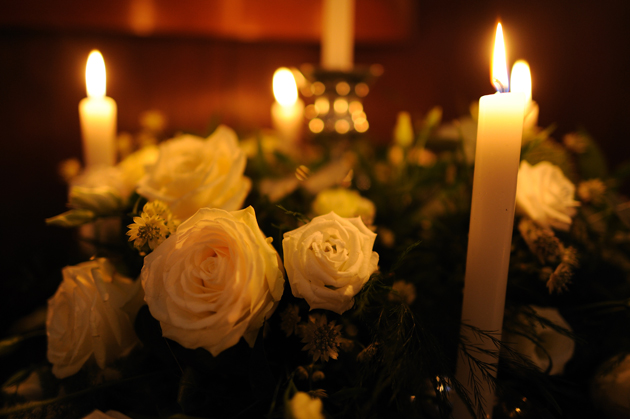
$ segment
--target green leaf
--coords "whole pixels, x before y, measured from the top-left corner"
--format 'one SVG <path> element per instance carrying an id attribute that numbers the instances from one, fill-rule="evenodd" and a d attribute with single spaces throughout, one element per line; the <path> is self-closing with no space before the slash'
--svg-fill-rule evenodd
<path id="1" fill-rule="evenodd" d="M 81 209 L 73 209 L 53 217 L 45 219 L 47 225 L 52 225 L 67 228 L 75 227 L 94 221 L 96 217 L 95 213 L 89 210 Z"/>
<path id="2" fill-rule="evenodd" d="M 533 165 L 543 161 L 547 161 L 559 167 L 568 178 L 575 182 L 577 178 L 575 167 L 566 149 L 554 141 L 550 140 L 542 140 L 540 141 L 536 141 L 531 144 L 526 145 L 522 153 L 522 159 Z"/>
<path id="3" fill-rule="evenodd" d="M 18 384 L 22 382 L 27 378 L 28 378 L 31 373 L 33 370 L 32 368 L 28 368 L 19 371 L 12 375 L 2 386 L 3 389 L 13 385 Z"/>
<path id="4" fill-rule="evenodd" d="M 586 144 L 586 147 L 583 153 L 577 154 L 577 161 L 580 172 L 583 179 L 592 179 L 597 178 L 604 179 L 607 175 L 607 165 L 603 153 L 590 135 L 583 131 L 577 133 Z"/>
<path id="5" fill-rule="evenodd" d="M 0 356 L 5 356 L 11 354 L 20 349 L 23 343 L 28 339 L 32 337 L 41 336 L 45 335 L 45 331 L 41 330 L 37 330 L 39 331 L 34 331 L 27 334 L 16 336 L 11 337 L 0 341 Z"/>

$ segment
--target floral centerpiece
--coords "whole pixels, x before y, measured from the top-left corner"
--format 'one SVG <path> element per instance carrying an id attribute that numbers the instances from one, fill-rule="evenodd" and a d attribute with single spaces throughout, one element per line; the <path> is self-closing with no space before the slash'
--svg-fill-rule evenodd
<path id="1" fill-rule="evenodd" d="M 139 148 L 113 167 L 91 167 L 70 180 L 68 211 L 47 220 L 51 226 L 76 227 L 86 260 L 64 269 L 58 291 L 49 299 L 44 329 L 47 336 L 47 357 L 18 372 L 2 386 L 3 415 L 51 417 L 137 417 L 200 418 L 449 417 L 456 394 L 471 406 L 477 393 L 467 393 L 454 376 L 458 344 L 474 359 L 474 350 L 459 340 L 462 291 L 472 184 L 475 114 L 446 125 L 437 107 L 413 128 L 409 116 L 400 117 L 390 146 L 376 147 L 364 136 L 338 142 L 325 151 L 311 143 L 303 144 L 304 153 L 287 153 L 267 143 L 265 135 L 241 140 L 229 127 L 219 126 L 206 138 L 184 135 Z M 617 191 L 626 171 L 610 174 L 595 143 L 584 133 L 569 134 L 560 144 L 547 132 L 531 126 L 525 130 L 517 193 L 517 207 L 502 341 L 496 341 L 499 366 L 496 380 L 488 372 L 489 365 L 478 365 L 477 379 L 494 381 L 498 390 L 495 417 L 577 417 L 585 412 L 627 413 L 630 408 L 609 384 L 627 375 L 627 362 L 621 362 L 629 346 L 630 207 Z M 33 330 L 0 342 L 2 357 L 40 332 Z"/>

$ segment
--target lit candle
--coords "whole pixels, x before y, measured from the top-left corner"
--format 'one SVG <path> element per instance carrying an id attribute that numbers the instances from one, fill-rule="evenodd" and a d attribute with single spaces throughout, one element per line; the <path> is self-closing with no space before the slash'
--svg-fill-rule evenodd
<path id="1" fill-rule="evenodd" d="M 302 100 L 298 98 L 297 87 L 295 79 L 290 69 L 282 67 L 275 71 L 273 78 L 273 90 L 276 101 L 272 104 L 272 116 L 273 126 L 283 140 L 290 145 L 296 142 L 300 137 L 303 121 L 304 104 Z"/>
<path id="2" fill-rule="evenodd" d="M 100 51 L 94 50 L 89 55 L 86 67 L 86 84 L 88 97 L 81 100 L 79 107 L 80 121 L 83 141 L 84 161 L 86 167 L 97 165 L 113 165 L 116 161 L 116 121 L 117 107 L 115 101 L 111 98 L 106 96 L 106 74 L 104 61 Z"/>
<path id="3" fill-rule="evenodd" d="M 502 327 L 514 215 L 516 186 L 521 147 L 525 99 L 523 92 L 507 93 L 509 85 L 501 24 L 497 28 L 492 70 L 492 82 L 500 93 L 481 97 L 479 104 L 479 112 L 470 224 L 462 314 L 462 322 L 492 334 L 500 339 Z M 465 386 L 474 403 L 475 398 L 470 381 L 470 374 L 476 374 L 483 402 L 476 410 L 482 409 L 491 418 L 494 401 L 494 391 L 476 368 L 472 370 L 468 358 L 460 351 L 456 378 Z M 470 344 L 487 351 L 498 351 L 492 340 L 482 337 L 466 328 L 462 328 L 461 336 Z M 496 359 L 490 355 L 473 351 L 473 355 L 482 362 L 496 365 Z M 470 417 L 462 404 L 456 404 L 454 418 Z"/>
<path id="4" fill-rule="evenodd" d="M 525 110 L 524 129 L 531 129 L 536 127 L 539 113 L 539 108 L 536 102 L 532 100 L 532 85 L 530 68 L 527 62 L 523 60 L 518 60 L 512 67 L 510 82 L 510 92 L 523 92 L 527 96 Z"/>
<path id="5" fill-rule="evenodd" d="M 322 11 L 321 65 L 326 70 L 352 71 L 353 66 L 354 30 L 354 17 L 355 7 L 354 0 L 323 0 Z"/>

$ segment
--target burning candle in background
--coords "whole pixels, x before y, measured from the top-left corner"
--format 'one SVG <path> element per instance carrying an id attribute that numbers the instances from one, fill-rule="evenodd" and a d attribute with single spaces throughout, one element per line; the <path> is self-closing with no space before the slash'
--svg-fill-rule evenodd
<path id="1" fill-rule="evenodd" d="M 86 68 L 86 84 L 88 97 L 81 100 L 79 107 L 80 120 L 83 142 L 84 162 L 86 167 L 98 165 L 113 165 L 116 161 L 116 123 L 117 107 L 115 101 L 111 98 L 106 96 L 106 73 L 104 59 L 99 51 L 93 49 L 88 58 Z"/>
<path id="2" fill-rule="evenodd" d="M 297 85 L 293 73 L 287 68 L 282 67 L 275 71 L 273 78 L 273 89 L 275 101 L 272 106 L 272 120 L 274 129 L 278 132 L 279 136 L 289 144 L 293 144 L 299 140 L 303 123 L 304 103 L 298 96 Z"/>
<path id="3" fill-rule="evenodd" d="M 516 187 L 521 147 L 525 103 L 526 99 L 524 92 L 507 93 L 509 84 L 502 30 L 500 23 L 497 28 L 492 69 L 492 82 L 498 90 L 497 94 L 484 96 L 480 99 L 469 236 L 462 313 L 462 322 L 500 338 L 502 328 L 514 216 Z M 476 374 L 483 403 L 474 407 L 482 410 L 491 418 L 495 392 L 460 349 L 456 378 L 465 386 L 474 404 L 475 398 L 470 379 L 472 374 Z M 472 351 L 472 355 L 482 362 L 496 366 L 497 358 L 482 351 L 499 351 L 493 341 L 464 327 L 460 333 L 469 346 L 480 348 L 482 352 Z M 471 417 L 463 404 L 455 404 L 455 418 Z"/>
<path id="4" fill-rule="evenodd" d="M 355 7 L 354 0 L 323 0 L 322 7 L 322 27 L 321 50 L 321 66 L 327 70 L 351 71 L 353 67 L 354 33 L 354 21 Z"/>
<path id="5" fill-rule="evenodd" d="M 523 60 L 518 60 L 512 67 L 510 82 L 511 80 L 510 89 L 511 92 L 524 92 L 526 96 L 524 127 L 526 129 L 536 128 L 537 124 L 539 108 L 536 102 L 532 100 L 532 85 L 530 68 L 527 62 Z"/>

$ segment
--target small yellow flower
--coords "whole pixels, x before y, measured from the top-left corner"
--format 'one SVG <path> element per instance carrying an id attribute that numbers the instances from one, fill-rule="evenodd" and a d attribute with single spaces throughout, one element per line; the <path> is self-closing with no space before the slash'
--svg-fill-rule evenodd
<path id="1" fill-rule="evenodd" d="M 175 231 L 180 223 L 179 221 L 173 217 L 172 213 L 167 204 L 162 201 L 157 200 L 150 202 L 146 203 L 143 208 L 143 212 L 152 217 L 155 216 L 162 219 L 166 225 L 169 231 L 169 234 L 175 232 Z"/>
<path id="2" fill-rule="evenodd" d="M 606 190 L 606 185 L 599 179 L 589 179 L 591 180 L 584 181 L 579 184 L 577 189 L 577 193 L 581 200 L 586 203 L 590 202 L 596 205 L 600 205 L 603 203 Z"/>
<path id="3" fill-rule="evenodd" d="M 144 212 L 143 212 L 140 217 L 134 217 L 134 223 L 128 226 L 129 230 L 126 234 L 129 236 L 129 241 L 134 241 L 134 247 L 140 251 L 146 251 L 146 245 L 148 244 L 149 249 L 153 250 L 167 238 L 169 230 L 162 218 L 155 215 L 151 216 Z"/>

